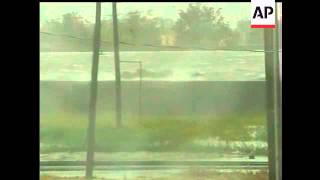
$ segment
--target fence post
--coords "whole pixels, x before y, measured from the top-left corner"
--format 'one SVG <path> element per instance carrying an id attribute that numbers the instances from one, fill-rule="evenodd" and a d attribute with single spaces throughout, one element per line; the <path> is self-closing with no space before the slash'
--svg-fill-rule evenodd
<path id="1" fill-rule="evenodd" d="M 90 94 L 89 115 L 88 130 L 87 132 L 88 136 L 87 141 L 88 139 L 87 150 L 86 170 L 85 174 L 86 178 L 91 179 L 93 176 L 94 159 L 95 143 L 95 126 L 96 112 L 97 90 L 98 82 L 97 84 L 98 76 L 99 54 L 100 44 L 101 20 L 100 22 L 101 16 L 101 2 L 97 2 L 96 5 L 96 16 L 94 32 L 93 51 L 93 59 L 92 64 L 91 79 Z"/>

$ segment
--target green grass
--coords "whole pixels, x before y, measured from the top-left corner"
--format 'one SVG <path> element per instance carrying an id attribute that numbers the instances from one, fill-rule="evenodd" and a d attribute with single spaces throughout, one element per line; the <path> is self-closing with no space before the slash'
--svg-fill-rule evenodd
<path id="1" fill-rule="evenodd" d="M 104 114 L 98 114 L 96 122 L 96 150 L 102 152 L 118 152 L 147 151 L 199 151 L 206 152 L 219 151 L 226 152 L 231 151 L 230 147 L 206 146 L 195 145 L 193 140 L 213 137 L 217 137 L 222 140 L 227 142 L 234 141 L 243 141 L 254 140 L 249 135 L 248 126 L 265 126 L 265 119 L 263 115 L 235 115 L 226 117 L 214 118 L 207 117 L 203 118 L 171 117 L 147 118 L 139 119 L 135 117 L 125 117 L 123 121 L 123 127 L 116 129 L 114 118 L 108 113 Z M 40 123 L 40 140 L 46 147 L 41 148 L 41 152 L 64 151 L 84 151 L 86 148 L 86 134 L 88 118 L 86 114 L 73 114 L 66 112 L 62 112 L 59 114 L 42 116 Z M 260 140 L 265 140 L 265 132 L 257 139 Z M 266 150 L 260 150 L 263 154 Z"/>

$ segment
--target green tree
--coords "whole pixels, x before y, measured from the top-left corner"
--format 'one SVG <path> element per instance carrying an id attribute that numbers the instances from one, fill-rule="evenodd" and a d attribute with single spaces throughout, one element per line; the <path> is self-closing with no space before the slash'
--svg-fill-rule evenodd
<path id="1" fill-rule="evenodd" d="M 63 32 L 63 28 L 62 23 L 55 19 L 52 20 L 48 21 L 47 21 L 44 23 L 41 29 L 41 31 L 50 32 L 61 33 Z"/>
<path id="2" fill-rule="evenodd" d="M 67 13 L 62 16 L 62 21 L 54 20 L 48 21 L 42 26 L 41 31 L 48 32 L 56 34 L 70 35 L 83 38 L 92 38 L 93 30 L 93 24 L 87 21 L 76 13 Z M 58 51 L 88 51 L 92 49 L 92 41 L 87 41 L 76 39 L 68 38 L 64 36 L 52 36 L 40 34 L 41 42 L 40 46 L 41 50 Z"/>
<path id="3" fill-rule="evenodd" d="M 64 33 L 81 37 L 88 37 L 92 35 L 88 27 L 89 27 L 88 24 L 84 23 L 87 22 L 80 16 L 76 13 L 72 12 L 74 13 L 68 13 L 63 15 L 63 19 L 62 23 L 63 25 Z"/>
<path id="4" fill-rule="evenodd" d="M 229 38 L 233 37 L 234 33 L 230 27 L 228 23 L 225 22 L 224 18 L 221 13 L 222 8 L 216 9 L 213 7 L 204 6 L 199 3 L 189 4 L 188 8 L 184 11 L 179 11 L 179 18 L 173 28 L 177 35 L 177 44 L 182 45 L 188 44 L 189 45 L 209 47 L 217 47 L 222 45 L 220 44 L 224 44 L 224 46 L 229 46 L 233 41 Z"/>
<path id="5" fill-rule="evenodd" d="M 140 12 L 138 11 L 134 11 L 136 12 L 129 12 L 125 18 L 123 20 L 119 21 L 119 26 L 120 40 L 123 41 L 133 43 L 140 44 L 144 43 L 159 44 L 160 40 L 160 19 L 158 18 L 151 18 L 148 16 L 142 16 Z"/>

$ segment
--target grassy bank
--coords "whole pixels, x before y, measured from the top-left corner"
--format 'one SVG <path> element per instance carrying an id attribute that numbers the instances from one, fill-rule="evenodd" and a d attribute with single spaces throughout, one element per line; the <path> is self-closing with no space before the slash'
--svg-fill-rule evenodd
<path id="1" fill-rule="evenodd" d="M 217 151 L 228 152 L 234 150 L 228 144 L 233 141 L 239 141 L 266 140 L 265 132 L 263 131 L 255 137 L 250 136 L 250 126 L 265 126 L 265 119 L 263 115 L 236 115 L 225 117 L 216 118 L 210 117 L 197 118 L 185 117 L 176 117 L 146 118 L 140 119 L 132 117 L 128 118 L 124 118 L 123 127 L 116 129 L 114 119 L 107 113 L 97 115 L 96 128 L 96 150 L 99 152 L 121 152 L 144 151 L 173 151 L 212 152 Z M 42 152 L 75 151 L 85 151 L 86 147 L 87 114 L 73 114 L 65 112 L 58 114 L 53 114 L 41 117 L 40 126 L 40 142 L 45 146 L 40 148 Z M 220 146 L 213 144 L 199 146 L 195 141 L 209 138 L 215 138 L 220 140 L 226 142 L 227 146 Z M 266 153 L 265 149 L 257 149 L 258 153 Z M 242 147 L 241 151 L 251 151 L 246 147 Z"/>

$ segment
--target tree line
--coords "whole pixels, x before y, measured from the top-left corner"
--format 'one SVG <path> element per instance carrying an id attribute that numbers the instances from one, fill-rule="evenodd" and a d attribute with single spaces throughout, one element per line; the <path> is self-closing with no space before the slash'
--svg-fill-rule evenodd
<path id="1" fill-rule="evenodd" d="M 197 4 L 190 4 L 186 10 L 180 10 L 178 20 L 167 19 L 158 17 L 152 17 L 145 15 L 138 11 L 130 12 L 126 14 L 124 18 L 119 19 L 119 33 L 121 42 L 120 47 L 121 50 L 131 50 L 135 51 L 140 50 L 178 50 L 174 48 L 157 47 L 145 46 L 145 44 L 159 46 L 171 46 L 213 48 L 263 48 L 263 31 L 260 29 L 250 29 L 250 20 L 245 20 L 239 21 L 236 28 L 232 29 L 223 16 L 221 8 L 210 7 L 196 3 Z M 73 12 L 62 15 L 62 21 L 52 20 L 45 22 L 40 29 L 41 32 L 48 32 L 56 34 L 60 34 L 69 35 L 73 37 L 80 37 L 84 39 L 70 38 L 63 36 L 52 36 L 45 34 L 40 34 L 40 51 L 91 51 L 92 47 L 92 37 L 94 24 L 86 20 L 78 14 Z M 101 30 L 102 48 L 103 51 L 113 51 L 113 28 L 112 19 L 103 19 L 101 22 Z"/>

